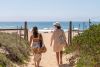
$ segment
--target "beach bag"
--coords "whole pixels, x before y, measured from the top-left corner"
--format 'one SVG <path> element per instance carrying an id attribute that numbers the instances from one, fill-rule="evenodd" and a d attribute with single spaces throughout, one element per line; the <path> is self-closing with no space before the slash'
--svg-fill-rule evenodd
<path id="1" fill-rule="evenodd" d="M 45 53 L 47 50 L 42 40 L 39 40 L 39 47 L 37 48 L 33 48 L 33 52 L 37 54 L 40 53 Z M 41 34 L 40 33 L 40 35 L 41 35 Z"/>
<path id="2" fill-rule="evenodd" d="M 33 48 L 33 51 L 35 54 L 44 53 L 48 50 L 47 49 L 44 44 L 42 47 L 38 48 Z"/>
<path id="3" fill-rule="evenodd" d="M 47 49 L 45 45 L 42 45 L 41 49 L 40 47 L 40 52 L 43 53 L 44 53 L 48 50 Z"/>
<path id="4" fill-rule="evenodd" d="M 47 49 L 45 45 L 43 44 L 45 43 L 40 43 L 40 48 L 34 48 L 33 51 L 35 54 L 44 53 L 48 50 Z"/>
<path id="5" fill-rule="evenodd" d="M 40 54 L 41 53 L 39 49 L 40 48 L 33 48 L 33 53 L 38 54 Z"/>
<path id="6" fill-rule="evenodd" d="M 42 43 L 44 42 L 40 40 L 40 51 L 41 53 L 45 53 L 47 50 L 44 43 Z"/>

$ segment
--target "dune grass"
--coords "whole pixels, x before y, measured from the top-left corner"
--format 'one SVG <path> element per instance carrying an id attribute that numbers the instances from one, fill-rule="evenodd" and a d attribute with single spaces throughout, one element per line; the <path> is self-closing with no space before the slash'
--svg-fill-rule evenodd
<path id="1" fill-rule="evenodd" d="M 1 64 L 0 65 L 11 67 L 13 66 L 7 66 L 11 64 L 12 65 L 14 64 L 12 63 L 17 64 L 22 64 L 25 62 L 23 61 L 28 61 L 29 57 L 29 53 L 30 49 L 29 50 L 29 45 L 28 41 L 26 41 L 21 37 L 17 35 L 14 33 L 13 34 L 5 33 L 0 32 L 0 49 L 2 49 L 7 52 L 3 53 L 0 53 L 0 62 Z"/>
<path id="2" fill-rule="evenodd" d="M 98 25 L 92 25 L 89 29 L 84 31 L 84 32 L 79 35 L 75 36 L 73 39 L 73 44 L 71 45 L 65 50 L 66 54 L 73 52 L 76 50 L 79 50 L 80 54 L 80 58 L 78 62 L 77 63 L 77 67 L 95 67 L 93 66 L 99 63 L 100 63 L 100 24 Z"/>

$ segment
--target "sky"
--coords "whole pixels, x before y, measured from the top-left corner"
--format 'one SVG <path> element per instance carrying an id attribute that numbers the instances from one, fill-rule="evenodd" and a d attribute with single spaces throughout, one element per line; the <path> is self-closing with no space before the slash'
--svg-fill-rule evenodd
<path id="1" fill-rule="evenodd" d="M 93 20 L 100 20 L 100 0 L 0 0 L 0 21 L 71 21 L 69 20 L 73 21 L 77 21 L 79 20 L 84 21 L 89 19 L 90 17 Z"/>

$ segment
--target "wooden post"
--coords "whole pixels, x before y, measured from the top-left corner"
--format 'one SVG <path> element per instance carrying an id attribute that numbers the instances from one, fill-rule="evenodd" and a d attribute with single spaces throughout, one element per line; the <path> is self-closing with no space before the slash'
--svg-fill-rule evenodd
<path id="1" fill-rule="evenodd" d="M 91 20 L 89 18 L 89 29 L 91 25 Z"/>
<path id="2" fill-rule="evenodd" d="M 68 44 L 71 45 L 72 43 L 72 21 L 69 22 L 69 26 L 68 37 Z"/>
<path id="3" fill-rule="evenodd" d="M 27 21 L 25 21 L 24 26 L 24 39 L 28 41 L 28 32 L 27 25 Z"/>
<path id="4" fill-rule="evenodd" d="M 72 34 L 74 37 L 74 31 L 75 33 L 74 26 L 73 24 L 72 28 L 73 26 L 72 30 L 73 30 Z"/>

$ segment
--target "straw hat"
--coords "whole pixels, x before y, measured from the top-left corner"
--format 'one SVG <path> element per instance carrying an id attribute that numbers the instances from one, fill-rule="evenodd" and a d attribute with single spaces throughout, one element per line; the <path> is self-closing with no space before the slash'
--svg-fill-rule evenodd
<path id="1" fill-rule="evenodd" d="M 61 26 L 59 22 L 56 22 L 52 25 L 57 26 Z"/>

